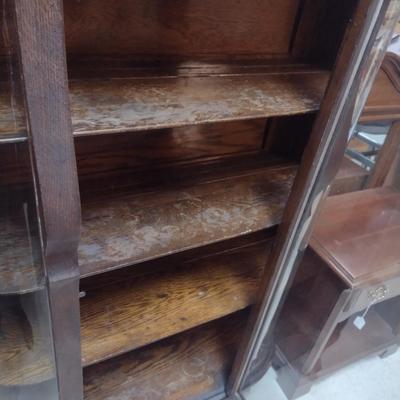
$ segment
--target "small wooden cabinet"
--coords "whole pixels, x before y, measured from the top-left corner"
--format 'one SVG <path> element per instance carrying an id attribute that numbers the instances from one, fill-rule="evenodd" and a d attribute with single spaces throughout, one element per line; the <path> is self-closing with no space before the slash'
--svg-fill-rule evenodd
<path id="1" fill-rule="evenodd" d="M 367 71 L 373 77 L 383 55 L 374 45 L 380 26 L 379 43 L 387 41 L 398 13 L 395 2 L 317 0 L 243 1 L 79 0 L 2 0 L 4 30 L 1 44 L 0 139 L 0 166 L 2 198 L 0 238 L 0 341 L 0 367 L 1 371 L 0 393 L 3 399 L 176 399 L 234 399 L 266 365 L 257 345 L 267 329 L 267 303 L 276 295 L 269 289 L 293 268 L 284 258 L 296 255 L 311 223 L 311 217 L 336 172 L 351 120 L 367 87 L 360 81 Z"/>

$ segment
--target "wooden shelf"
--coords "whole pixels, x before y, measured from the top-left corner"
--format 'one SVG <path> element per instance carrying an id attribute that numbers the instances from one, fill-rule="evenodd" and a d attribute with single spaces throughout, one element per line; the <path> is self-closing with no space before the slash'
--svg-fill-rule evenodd
<path id="1" fill-rule="evenodd" d="M 365 327 L 360 332 L 353 324 L 354 316 L 337 327 L 332 337 L 335 340 L 328 344 L 317 365 L 318 367 L 312 373 L 313 377 L 319 377 L 330 373 L 359 359 L 365 358 L 369 355 L 376 354 L 386 349 L 392 344 L 397 343 L 397 339 L 392 329 L 386 321 L 372 308 L 368 313 Z"/>
<path id="2" fill-rule="evenodd" d="M 128 268 L 114 272 L 84 279 L 81 284 L 81 289 L 87 293 L 81 300 L 82 364 L 87 366 L 138 348 L 184 331 L 199 325 L 234 313 L 245 308 L 254 303 L 260 276 L 265 265 L 272 243 L 271 233 L 263 233 L 263 240 L 248 243 L 240 247 L 218 253 L 189 260 L 174 263 L 174 257 L 169 257 L 157 262 L 144 263 L 139 274 L 136 269 Z M 39 383 L 52 377 L 52 360 L 49 351 L 50 338 L 46 336 L 45 321 L 32 310 L 26 317 L 26 311 L 34 302 L 30 300 L 35 293 L 23 295 L 23 308 L 19 304 L 16 295 L 14 300 L 22 312 L 15 312 L 15 307 L 10 309 L 10 316 L 4 319 L 0 333 L 7 339 L 7 346 L 0 347 L 0 365 L 5 372 L 0 379 L 0 385 L 8 386 L 18 384 Z"/>
<path id="3" fill-rule="evenodd" d="M 247 313 L 241 313 L 198 327 L 141 349 L 84 369 L 84 384 L 85 400 L 97 400 L 133 398 L 152 400 L 196 400 L 207 399 L 214 396 L 221 399 L 225 397 L 225 385 L 247 318 Z"/>
<path id="4" fill-rule="evenodd" d="M 311 239 L 310 244 L 313 249 L 332 269 L 343 281 L 351 287 L 365 285 L 388 278 L 398 273 L 400 254 L 398 243 L 400 243 L 400 193 L 389 188 L 375 188 L 331 197 L 327 199 L 314 229 Z"/>
<path id="5" fill-rule="evenodd" d="M 79 260 L 82 276 L 85 276 L 163 256 L 261 230 L 279 224 L 296 172 L 296 165 L 270 165 L 256 170 L 249 170 L 219 178 L 221 180 L 194 183 L 194 176 L 191 184 L 165 186 L 157 191 L 133 195 L 124 195 L 116 198 L 104 197 L 83 204 L 81 242 L 79 248 Z"/>
<path id="6" fill-rule="evenodd" d="M 283 210 L 290 191 L 297 167 L 280 161 L 279 163 L 264 162 L 265 166 L 254 169 L 240 169 L 224 174 L 216 174 L 206 177 L 196 177 L 193 169 L 189 171 L 193 176 L 184 182 L 160 186 L 152 192 L 141 193 L 128 191 L 113 197 L 108 194 L 97 195 L 82 203 L 82 225 L 81 242 L 79 248 L 79 260 L 82 278 L 88 276 L 125 266 L 207 245 L 276 226 L 280 222 Z M 29 238 L 23 217 L 4 221 L 0 230 L 1 242 L 5 247 L 0 253 L 0 293 L 22 293 L 40 289 L 42 281 L 41 269 L 32 261 Z"/>
<path id="7" fill-rule="evenodd" d="M 300 68 L 285 72 L 261 73 L 249 74 L 181 77 L 171 76 L 124 78 L 76 79 L 70 80 L 70 90 L 73 130 L 75 136 L 144 130 L 207 123 L 307 113 L 318 110 L 330 75 L 327 71 Z M 0 120 L 0 141 L 19 141 L 24 139 L 23 120 L 19 112 L 14 112 L 8 97 L 5 93 L 0 98 L 1 115 Z"/>
<path id="8" fill-rule="evenodd" d="M 268 240 L 244 247 L 184 263 L 171 264 L 167 258 L 164 263 L 168 270 L 131 278 L 129 268 L 107 276 L 88 278 L 89 282 L 82 282 L 82 288 L 86 293 L 86 297 L 81 300 L 81 314 L 82 356 L 84 365 L 92 364 L 148 344 L 204 323 L 227 315 L 253 304 L 257 291 L 260 275 L 266 263 L 272 241 Z M 113 284 L 104 285 L 108 281 Z"/>

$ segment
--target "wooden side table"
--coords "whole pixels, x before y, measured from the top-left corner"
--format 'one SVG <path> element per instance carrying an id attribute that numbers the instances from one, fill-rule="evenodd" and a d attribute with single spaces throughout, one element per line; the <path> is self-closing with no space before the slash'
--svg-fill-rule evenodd
<path id="1" fill-rule="evenodd" d="M 377 354 L 386 356 L 397 350 L 400 338 L 399 334 L 400 314 L 392 311 L 400 308 L 400 192 L 382 187 L 335 196 L 328 198 L 316 225 L 309 247 L 301 264 L 277 325 L 276 338 L 276 364 L 279 368 L 277 380 L 288 398 L 295 398 L 307 392 L 315 380 L 343 366 L 368 355 Z M 355 327 L 355 318 L 360 317 L 368 307 L 364 326 Z"/>

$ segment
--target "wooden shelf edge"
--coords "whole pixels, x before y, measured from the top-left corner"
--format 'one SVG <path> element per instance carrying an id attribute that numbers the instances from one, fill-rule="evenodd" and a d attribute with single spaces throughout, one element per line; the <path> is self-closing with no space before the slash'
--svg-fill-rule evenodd
<path id="1" fill-rule="evenodd" d="M 87 276 L 184 251 L 270 228 L 279 224 L 297 170 L 296 166 L 291 165 L 281 166 L 271 165 L 263 169 L 251 170 L 241 175 L 204 183 L 194 183 L 180 187 L 161 189 L 157 192 L 110 199 L 102 198 L 94 202 L 84 203 L 82 209 L 82 232 L 79 250 L 79 261 L 82 275 Z"/>
<path id="2" fill-rule="evenodd" d="M 75 137 L 82 136 L 129 132 L 209 123 L 233 121 L 308 113 L 318 110 L 329 79 L 329 72 L 313 68 L 308 70 L 301 66 L 280 73 L 270 72 L 213 75 L 209 76 L 164 76 L 127 78 L 75 79 L 70 80 L 70 91 L 73 133 Z M 21 128 L 24 123 L 21 116 L 18 116 L 15 131 L 10 130 L 10 115 L 13 114 L 6 95 L 0 96 L 0 108 L 5 111 L 6 119 L 0 122 L 0 143 L 16 143 L 26 140 L 26 131 Z"/>
<path id="3" fill-rule="evenodd" d="M 122 396 L 129 396 L 137 398 L 157 399 L 160 391 L 167 398 L 178 400 L 195 400 L 206 399 L 224 393 L 224 388 L 247 318 L 247 312 L 243 311 L 236 314 L 198 327 L 153 344 L 144 348 L 84 369 L 85 400 L 105 400 L 111 396 L 118 398 Z"/>
<path id="4" fill-rule="evenodd" d="M 99 286 L 96 288 L 96 277 L 90 278 L 88 282 L 83 281 L 81 287 L 87 295 L 81 299 L 81 317 L 82 359 L 85 366 L 105 360 L 187 330 L 210 321 L 215 320 L 243 309 L 254 303 L 261 274 L 267 262 L 273 239 L 268 239 L 232 250 L 171 266 L 167 258 L 162 270 L 142 276 L 131 276 L 129 268 L 106 277 L 100 276 Z M 105 286 L 107 279 L 111 283 Z"/>

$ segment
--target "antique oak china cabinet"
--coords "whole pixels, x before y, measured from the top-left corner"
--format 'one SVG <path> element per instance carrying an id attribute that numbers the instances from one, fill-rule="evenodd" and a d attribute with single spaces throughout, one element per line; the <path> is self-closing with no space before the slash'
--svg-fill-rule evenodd
<path id="1" fill-rule="evenodd" d="M 242 390 L 263 375 L 271 360 L 269 333 L 281 298 L 309 238 L 308 230 L 338 168 L 351 126 L 358 117 L 398 15 L 399 1 L 371 0 L 2 0 L 0 123 L 0 400 L 40 399 L 86 400 L 119 399 L 235 399 L 243 396 Z"/>

